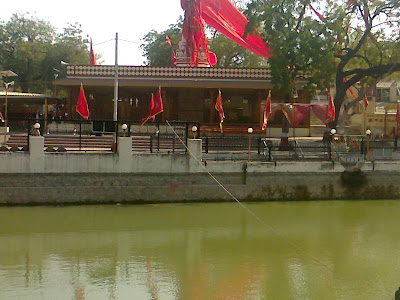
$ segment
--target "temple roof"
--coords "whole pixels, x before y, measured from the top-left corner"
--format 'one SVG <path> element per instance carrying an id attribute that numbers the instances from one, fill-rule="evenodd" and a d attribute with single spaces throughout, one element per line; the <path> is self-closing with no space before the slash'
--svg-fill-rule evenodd
<path id="1" fill-rule="evenodd" d="M 181 87 L 234 88 L 253 88 L 260 89 L 272 88 L 270 70 L 267 68 L 211 68 L 203 67 L 199 68 L 193 67 L 161 67 L 139 66 L 118 66 L 118 82 L 119 86 L 135 86 L 133 87 L 146 86 Z M 110 65 L 106 66 L 101 66 L 69 65 L 67 68 L 67 77 L 59 79 L 54 82 L 56 85 L 67 86 L 77 86 L 81 84 L 92 86 L 113 86 L 115 67 Z"/>

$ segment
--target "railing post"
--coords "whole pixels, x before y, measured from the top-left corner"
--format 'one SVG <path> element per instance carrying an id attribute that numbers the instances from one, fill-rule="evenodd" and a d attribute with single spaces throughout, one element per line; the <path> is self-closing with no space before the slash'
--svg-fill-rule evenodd
<path id="1" fill-rule="evenodd" d="M 115 152 L 118 153 L 118 142 L 119 130 L 118 121 L 115 121 L 114 124 L 114 129 L 116 133 L 116 139 Z"/>
<path id="2" fill-rule="evenodd" d="M 363 155 L 364 155 L 364 140 L 362 137 L 360 149 L 360 154 Z"/>
<path id="3" fill-rule="evenodd" d="M 259 137 L 258 140 L 258 145 L 257 146 L 258 150 L 258 154 L 262 153 L 261 152 L 261 137 Z"/>
<path id="4" fill-rule="evenodd" d="M 273 146 L 269 147 L 268 148 L 268 161 L 271 161 L 272 157 L 271 153 L 272 149 L 271 150 L 272 147 Z"/>
<path id="5" fill-rule="evenodd" d="M 82 120 L 80 120 L 79 123 L 79 151 L 81 151 L 81 147 L 82 139 L 81 141 L 82 135 Z"/>
<path id="6" fill-rule="evenodd" d="M 152 134 L 150 134 L 150 153 L 153 153 L 153 143 Z"/>
<path id="7" fill-rule="evenodd" d="M 30 143 L 30 139 L 29 136 L 30 138 L 31 123 L 31 119 L 28 119 L 28 126 L 27 131 L 28 129 L 27 136 L 27 151 L 29 152 Z"/>
<path id="8" fill-rule="evenodd" d="M 326 146 L 327 148 L 329 161 L 333 160 L 332 159 L 332 148 L 330 144 L 326 143 Z"/>
<path id="9" fill-rule="evenodd" d="M 197 123 L 198 131 L 198 138 L 201 138 L 201 132 L 200 127 L 201 129 L 201 124 L 199 123 Z"/>
<path id="10" fill-rule="evenodd" d="M 205 143 L 205 153 L 208 154 L 208 149 L 209 143 L 208 136 L 206 136 Z"/>
<path id="11" fill-rule="evenodd" d="M 172 138 L 172 153 L 176 152 L 175 151 L 175 135 L 173 135 Z"/>

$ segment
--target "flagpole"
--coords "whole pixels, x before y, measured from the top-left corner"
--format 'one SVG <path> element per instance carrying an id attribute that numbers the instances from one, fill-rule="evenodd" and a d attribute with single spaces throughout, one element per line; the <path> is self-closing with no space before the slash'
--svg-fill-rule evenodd
<path id="1" fill-rule="evenodd" d="M 114 105 L 113 120 L 115 123 L 114 141 L 116 144 L 117 138 L 117 129 L 116 131 L 118 124 L 117 125 L 118 117 L 118 32 L 116 33 L 115 42 L 115 59 L 114 78 Z"/>

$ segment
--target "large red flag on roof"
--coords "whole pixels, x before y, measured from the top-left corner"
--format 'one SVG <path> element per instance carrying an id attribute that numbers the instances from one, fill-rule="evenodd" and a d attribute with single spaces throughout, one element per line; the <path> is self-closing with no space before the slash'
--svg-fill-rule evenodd
<path id="1" fill-rule="evenodd" d="M 151 95 L 151 99 L 149 107 L 149 115 L 141 120 L 140 125 L 143 125 L 147 120 L 152 119 L 153 121 L 155 120 L 155 116 L 160 113 L 163 112 L 163 106 L 161 94 L 161 87 L 159 87 L 155 98 L 154 97 L 153 92 Z"/>
<path id="2" fill-rule="evenodd" d="M 235 42 L 254 53 L 267 59 L 272 56 L 269 48 L 267 42 L 264 42 L 262 37 L 255 32 L 249 34 L 245 37 L 246 26 L 249 22 L 245 16 L 228 0 L 200 0 L 201 4 L 201 16 L 205 22 L 218 31 Z"/>
<path id="3" fill-rule="evenodd" d="M 97 65 L 97 63 L 93 49 L 92 39 L 90 39 L 90 65 Z"/>
<path id="4" fill-rule="evenodd" d="M 82 83 L 81 82 L 80 91 L 76 107 L 76 110 L 83 118 L 88 119 L 89 117 L 89 111 L 87 102 L 84 91 Z"/>
<path id="5" fill-rule="evenodd" d="M 220 126 L 221 133 L 223 132 L 222 125 L 223 121 L 225 117 L 223 108 L 222 101 L 221 91 L 219 90 L 215 106 L 215 109 L 219 112 Z"/>

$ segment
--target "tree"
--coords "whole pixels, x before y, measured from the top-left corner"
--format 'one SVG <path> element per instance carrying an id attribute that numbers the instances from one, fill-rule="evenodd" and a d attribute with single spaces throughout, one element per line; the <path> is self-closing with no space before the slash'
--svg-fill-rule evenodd
<path id="1" fill-rule="evenodd" d="M 335 59 L 337 67 L 335 78 L 336 94 L 334 100 L 336 111 L 336 119 L 330 126 L 335 127 L 338 123 L 340 109 L 343 105 L 343 116 L 340 120 L 339 127 L 342 131 L 349 114 L 350 109 L 380 80 L 400 70 L 400 46 L 399 41 L 400 35 L 398 30 L 400 21 L 400 4 L 398 0 L 385 0 L 375 1 L 359 0 L 357 1 L 349 1 L 345 6 L 339 6 L 334 2 L 328 1 L 330 13 L 327 24 L 332 28 L 334 34 L 337 38 L 336 52 Z M 346 101 L 346 93 L 350 87 L 354 87 L 356 83 L 360 83 L 359 94 L 357 98 Z"/>
<path id="2" fill-rule="evenodd" d="M 147 57 L 147 62 L 144 63 L 151 66 L 171 66 L 171 58 L 172 50 L 176 50 L 178 43 L 181 39 L 183 20 L 181 16 L 180 18 L 175 24 L 171 24 L 168 29 L 160 33 L 154 30 L 151 31 L 144 36 L 143 41 L 140 47 L 143 51 L 144 56 Z M 172 49 L 168 48 L 166 41 L 167 35 L 170 39 L 172 44 Z"/>
<path id="3" fill-rule="evenodd" d="M 223 35 L 219 33 L 215 32 L 214 36 L 211 40 L 209 49 L 216 54 L 217 58 L 217 66 L 222 67 L 261 67 L 267 65 L 267 60 L 251 52 Z"/>
<path id="4" fill-rule="evenodd" d="M 280 89 L 285 96 L 285 101 L 290 101 L 292 96 L 293 90 L 298 82 L 304 82 L 306 88 L 313 89 L 319 88 L 324 89 L 329 84 L 334 71 L 333 62 L 333 42 L 329 30 L 322 21 L 310 13 L 310 6 L 311 1 L 273 0 L 267 0 L 263 1 L 254 1 L 248 4 L 245 14 L 248 18 L 250 22 L 246 31 L 250 32 L 257 29 L 261 36 L 267 41 L 272 50 L 273 55 L 268 61 L 271 70 L 272 80 L 276 87 Z"/>
<path id="5" fill-rule="evenodd" d="M 51 93 L 53 87 L 51 83 L 54 79 L 55 70 L 59 69 L 61 60 L 76 64 L 89 64 L 88 40 L 83 38 L 80 24 L 68 24 L 63 33 L 57 35 L 56 28 L 46 21 L 41 20 L 34 16 L 14 14 L 7 23 L 0 22 L 0 61 L 3 69 L 10 69 L 17 73 L 19 77 L 15 78 L 17 88 L 24 92 L 32 92 Z"/>
<path id="6" fill-rule="evenodd" d="M 288 98 L 294 82 L 304 79 L 307 83 L 306 88 L 324 88 L 332 78 L 336 89 L 334 101 L 336 110 L 335 120 L 329 125 L 336 128 L 342 107 L 343 115 L 339 127 L 343 127 L 350 110 L 374 85 L 379 80 L 395 72 L 400 70 L 399 39 L 400 4 L 398 0 L 381 0 L 377 1 L 357 0 L 340 1 L 334 0 L 326 0 L 318 6 L 311 0 L 293 1 L 264 0 L 251 2 L 248 6 L 246 13 L 251 21 L 249 31 L 257 28 L 269 43 L 275 55 L 269 61 L 273 82 L 285 92 Z M 362 84 L 357 98 L 346 102 L 346 92 L 357 84 Z M 307 73 L 311 75 L 307 77 L 301 76 Z M 313 11 L 312 5 L 318 9 Z"/>

